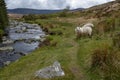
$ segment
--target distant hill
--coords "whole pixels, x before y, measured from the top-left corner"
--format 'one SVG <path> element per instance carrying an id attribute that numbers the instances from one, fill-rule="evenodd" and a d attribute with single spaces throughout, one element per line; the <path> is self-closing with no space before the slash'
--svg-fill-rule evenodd
<path id="1" fill-rule="evenodd" d="M 40 10 L 34 9 L 22 8 L 17 8 L 15 9 L 8 9 L 8 13 L 19 14 L 49 14 L 59 12 L 62 10 Z"/>
<path id="2" fill-rule="evenodd" d="M 17 8 L 15 9 L 8 9 L 8 13 L 13 14 L 49 14 L 59 12 L 63 11 L 61 10 L 39 10 L 35 9 L 23 8 Z M 76 9 L 70 11 L 83 10 L 83 8 L 80 8 Z"/>

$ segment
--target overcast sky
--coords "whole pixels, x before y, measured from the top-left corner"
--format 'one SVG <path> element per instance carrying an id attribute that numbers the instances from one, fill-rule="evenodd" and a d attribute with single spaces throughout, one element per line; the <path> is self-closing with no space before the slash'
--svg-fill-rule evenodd
<path id="1" fill-rule="evenodd" d="M 26 8 L 41 9 L 63 9 L 67 6 L 70 6 L 71 9 L 82 8 L 86 8 L 96 5 L 104 3 L 111 1 L 115 1 L 113 0 L 5 0 L 7 4 L 7 8 L 11 9 L 18 8 Z"/>

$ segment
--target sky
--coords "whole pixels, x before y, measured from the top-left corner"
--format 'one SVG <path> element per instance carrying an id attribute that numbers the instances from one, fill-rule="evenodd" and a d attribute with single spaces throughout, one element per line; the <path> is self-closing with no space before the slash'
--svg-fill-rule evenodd
<path id="1" fill-rule="evenodd" d="M 70 9 L 83 8 L 87 8 L 95 5 L 102 4 L 108 2 L 113 1 L 115 0 L 5 0 L 6 4 L 7 4 L 7 8 L 9 9 L 20 8 L 25 8 L 40 9 L 53 9 L 51 10 L 56 9 L 63 9 L 67 7 L 65 6 L 70 6 Z"/>

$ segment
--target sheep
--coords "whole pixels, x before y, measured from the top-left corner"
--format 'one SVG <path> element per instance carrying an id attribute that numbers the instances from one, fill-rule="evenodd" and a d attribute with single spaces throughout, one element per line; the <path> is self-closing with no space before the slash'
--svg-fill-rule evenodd
<path id="1" fill-rule="evenodd" d="M 90 38 L 92 35 L 92 27 L 93 27 L 95 26 L 91 23 L 89 23 L 85 24 L 85 25 L 81 27 L 77 27 L 76 26 L 75 31 L 77 35 L 77 38 L 81 38 L 80 37 L 88 35 Z"/>
<path id="2" fill-rule="evenodd" d="M 81 27 L 77 27 L 75 28 L 75 32 L 77 36 L 77 38 L 78 38 L 82 36 L 83 30 Z"/>

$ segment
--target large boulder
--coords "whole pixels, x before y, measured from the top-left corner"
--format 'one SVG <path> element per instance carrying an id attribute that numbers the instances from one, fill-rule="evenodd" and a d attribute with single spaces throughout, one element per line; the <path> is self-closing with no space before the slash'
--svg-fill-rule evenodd
<path id="1" fill-rule="evenodd" d="M 45 68 L 41 69 L 35 73 L 35 76 L 39 78 L 43 78 L 47 79 L 57 77 L 66 75 L 65 74 L 64 72 L 61 68 L 61 66 L 59 62 L 57 61 L 53 63 L 54 64 L 50 66 Z"/>

